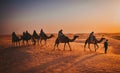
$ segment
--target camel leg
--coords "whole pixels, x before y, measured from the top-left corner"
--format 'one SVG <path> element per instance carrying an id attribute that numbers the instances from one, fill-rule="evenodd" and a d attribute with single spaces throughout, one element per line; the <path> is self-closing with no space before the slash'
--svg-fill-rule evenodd
<path id="1" fill-rule="evenodd" d="M 94 44 L 94 47 L 96 53 L 96 44 Z"/>
<path id="2" fill-rule="evenodd" d="M 91 44 L 88 44 L 88 47 L 91 52 L 90 45 Z"/>
<path id="3" fill-rule="evenodd" d="M 32 45 L 36 45 L 36 42 L 34 38 L 33 40 L 34 44 Z"/>
<path id="4" fill-rule="evenodd" d="M 57 46 L 57 49 L 60 50 L 58 46 L 59 46 L 59 43 L 55 43 L 53 51 L 54 51 L 56 46 Z"/>
<path id="5" fill-rule="evenodd" d="M 33 41 L 33 45 L 36 45 L 36 42 L 34 38 L 32 36 L 31 38 L 32 43 Z"/>
<path id="6" fill-rule="evenodd" d="M 36 45 L 36 40 L 34 38 L 34 45 Z"/>
<path id="7" fill-rule="evenodd" d="M 85 49 L 88 42 L 86 39 L 84 47 L 84 51 L 86 51 L 86 49 Z"/>
<path id="8" fill-rule="evenodd" d="M 64 52 L 65 50 L 66 42 L 64 45 Z"/>
<path id="9" fill-rule="evenodd" d="M 27 47 L 29 44 L 27 39 L 27 41 Z"/>
<path id="10" fill-rule="evenodd" d="M 44 44 L 47 48 L 47 43 L 45 39 L 44 41 L 46 42 Z"/>
<path id="11" fill-rule="evenodd" d="M 57 44 L 57 49 L 59 49 L 58 45 L 60 44 Z"/>
<path id="12" fill-rule="evenodd" d="M 68 45 L 70 49 L 71 52 L 72 50 L 70 44 L 68 42 Z"/>
<path id="13" fill-rule="evenodd" d="M 98 50 L 99 47 L 99 46 L 100 45 L 96 44 Z"/>
<path id="14" fill-rule="evenodd" d="M 59 42 L 57 45 L 57 48 L 60 52 L 59 46 Z"/>
<path id="15" fill-rule="evenodd" d="M 40 45 L 40 40 L 38 40 L 38 45 Z"/>
<path id="16" fill-rule="evenodd" d="M 36 40 L 38 43 L 39 46 L 39 40 L 38 39 Z"/>

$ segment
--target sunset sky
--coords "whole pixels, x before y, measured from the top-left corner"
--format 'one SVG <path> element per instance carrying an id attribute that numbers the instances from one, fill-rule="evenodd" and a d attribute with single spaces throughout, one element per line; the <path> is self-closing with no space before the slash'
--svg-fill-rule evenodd
<path id="1" fill-rule="evenodd" d="M 32 33 L 34 29 L 35 30 L 39 33 L 41 28 L 43 28 L 45 32 L 52 33 L 56 33 L 61 29 L 63 29 L 63 32 L 68 33 L 88 33 L 92 31 L 96 32 L 108 32 L 113 33 L 120 32 L 120 0 L 1 0 L 0 3 L 0 34 L 10 34 L 14 31 L 19 34 L 23 33 L 22 32 L 27 30 Z"/>

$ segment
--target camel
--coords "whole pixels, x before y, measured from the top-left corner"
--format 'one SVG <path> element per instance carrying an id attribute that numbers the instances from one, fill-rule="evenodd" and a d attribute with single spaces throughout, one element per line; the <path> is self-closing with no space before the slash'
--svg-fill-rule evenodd
<path id="1" fill-rule="evenodd" d="M 33 35 L 32 35 L 34 39 L 38 41 L 38 45 L 39 43 L 40 37 L 34 29 Z"/>
<path id="2" fill-rule="evenodd" d="M 34 29 L 33 35 L 32 35 L 34 38 L 35 39 L 41 38 L 40 37 Z"/>
<path id="3" fill-rule="evenodd" d="M 106 39 L 102 37 L 100 40 L 97 40 L 95 37 L 94 41 L 91 41 L 89 37 L 85 42 L 84 48 L 84 52 L 87 44 L 88 44 L 88 47 L 91 52 L 90 45 L 90 44 L 94 44 L 95 53 L 98 48 L 99 48 L 98 43 L 100 43 Z M 97 45 L 97 49 L 96 47 Z"/>
<path id="4" fill-rule="evenodd" d="M 23 45 L 25 40 L 26 41 L 28 46 L 29 43 L 28 43 L 30 39 L 33 43 L 34 46 L 36 43 L 36 42 L 33 36 L 27 33 L 23 32 L 23 36 L 22 34 L 21 38 L 23 41 Z"/>
<path id="5" fill-rule="evenodd" d="M 20 43 L 21 39 L 17 36 L 15 32 L 13 32 L 12 35 L 12 44 L 15 46 L 17 46 L 18 42 L 20 47 Z"/>
<path id="6" fill-rule="evenodd" d="M 39 40 L 40 38 L 40 43 L 42 46 L 42 40 L 46 41 L 45 42 L 45 46 L 46 44 L 47 39 L 49 39 L 55 36 L 52 34 L 49 36 L 45 35 L 47 36 L 40 36 Z"/>
<path id="7" fill-rule="evenodd" d="M 57 38 L 55 42 L 54 49 L 52 50 L 55 50 L 56 45 L 58 49 L 59 43 L 64 43 L 64 52 L 65 50 L 66 43 L 67 43 L 70 49 L 70 51 L 72 51 L 71 47 L 69 43 L 70 42 L 72 42 L 76 40 L 76 38 L 80 37 L 78 36 L 74 36 L 73 39 L 69 39 L 69 38 L 65 36 L 64 39 L 61 39 Z"/>
<path id="8" fill-rule="evenodd" d="M 34 39 L 37 39 L 39 45 L 39 40 L 41 45 L 42 45 L 42 41 L 44 40 L 45 42 L 45 46 L 46 44 L 47 39 L 49 39 L 53 37 L 55 35 L 51 34 L 52 35 L 48 36 L 43 32 L 43 29 L 42 32 L 40 32 L 39 36 L 35 30 L 34 29 L 33 35 L 32 35 Z"/>

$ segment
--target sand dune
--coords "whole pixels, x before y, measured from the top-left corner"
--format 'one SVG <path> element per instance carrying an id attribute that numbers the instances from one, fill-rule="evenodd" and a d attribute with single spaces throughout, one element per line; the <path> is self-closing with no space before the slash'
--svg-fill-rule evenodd
<path id="1" fill-rule="evenodd" d="M 63 51 L 63 44 L 60 44 L 59 49 L 60 47 L 61 51 L 58 50 L 52 51 L 56 37 L 53 38 L 48 40 L 46 46 L 42 46 L 38 45 L 34 46 L 32 45 L 28 46 L 24 46 L 13 48 L 11 46 L 11 37 L 9 36 L 0 36 L 0 73 L 120 73 L 120 47 L 119 49 L 120 41 L 111 37 L 113 36 L 117 36 L 114 34 L 105 34 L 105 36 L 108 40 L 109 38 L 109 49 L 107 54 L 104 54 L 104 52 L 103 43 L 99 44 L 100 48 L 95 53 L 94 50 L 93 45 L 91 45 L 92 52 L 90 52 L 88 48 L 86 48 L 86 52 L 84 52 L 84 47 L 83 49 L 85 39 L 88 37 L 88 34 L 79 34 L 80 37 L 74 42 L 70 44 L 72 48 L 72 51 L 69 51 L 69 47 L 67 45 L 66 47 L 66 51 Z M 98 39 L 100 38 L 102 34 L 96 34 L 96 35 Z M 71 39 L 73 37 L 72 33 L 70 36 L 68 33 L 68 35 Z"/>

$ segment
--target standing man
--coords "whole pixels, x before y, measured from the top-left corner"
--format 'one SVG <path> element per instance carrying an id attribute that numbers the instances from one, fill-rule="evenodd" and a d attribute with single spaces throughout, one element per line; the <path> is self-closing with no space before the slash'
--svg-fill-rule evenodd
<path id="1" fill-rule="evenodd" d="M 106 54 L 107 53 L 108 45 L 108 40 L 106 39 L 105 43 L 104 41 L 104 46 L 105 50 L 104 53 Z"/>

